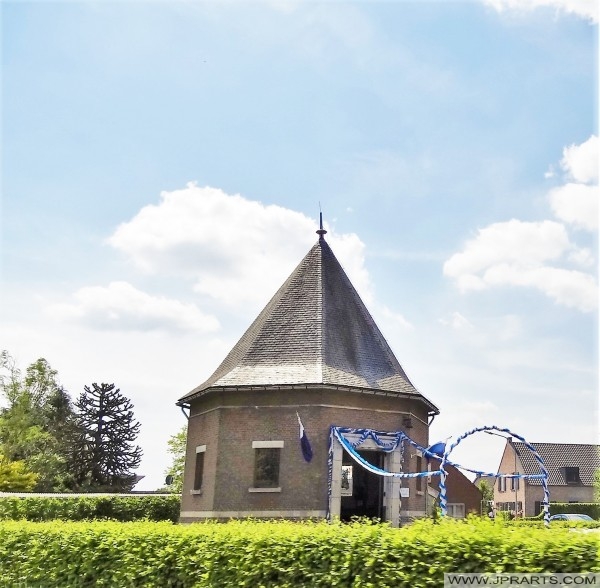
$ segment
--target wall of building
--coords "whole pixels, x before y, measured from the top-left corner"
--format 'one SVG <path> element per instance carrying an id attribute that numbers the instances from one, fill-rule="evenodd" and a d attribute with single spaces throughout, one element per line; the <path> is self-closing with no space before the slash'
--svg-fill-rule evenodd
<path id="1" fill-rule="evenodd" d="M 334 425 L 394 432 L 405 429 L 405 417 L 410 416 L 413 426 L 405 432 L 423 447 L 428 445 L 427 409 L 420 401 L 376 394 L 361 394 L 338 389 L 220 390 L 193 403 L 188 427 L 187 465 L 195 461 L 195 447 L 206 444 L 204 482 L 201 494 L 191 494 L 194 467 L 186 466 L 182 503 L 182 523 L 208 517 L 279 516 L 291 517 L 325 516 L 328 504 L 328 472 L 327 465 L 330 426 Z M 253 491 L 254 451 L 251 441 L 282 441 L 279 492 Z M 304 462 L 299 443 L 299 430 L 296 413 L 300 414 L 313 450 L 313 459 L 310 463 Z M 402 500 L 402 509 L 424 511 L 424 495 L 416 493 L 415 480 L 408 482 L 410 497 Z M 407 468 L 416 467 L 416 459 L 407 455 Z"/>
<path id="2" fill-rule="evenodd" d="M 499 478 L 495 479 L 490 479 L 490 483 L 494 481 L 494 503 L 520 502 L 525 516 L 530 516 L 527 510 L 526 501 L 526 486 L 525 479 L 518 479 L 515 483 L 519 486 L 516 490 L 512 488 L 513 481 L 507 477 L 505 484 L 505 490 L 501 490 L 501 483 Z M 524 475 L 525 471 L 519 457 L 516 453 L 512 444 L 507 443 L 504 450 L 498 470 L 498 473 L 511 474 L 516 472 Z"/>
<path id="3" fill-rule="evenodd" d="M 549 486 L 550 502 L 594 502 L 594 488 L 590 486 Z M 533 516 L 538 513 L 535 512 L 536 501 L 543 501 L 543 490 L 541 486 L 527 484 L 526 509 L 526 516 Z"/>
<path id="4" fill-rule="evenodd" d="M 450 465 L 446 465 L 447 476 L 446 481 L 447 503 L 460 504 L 465 504 L 464 512 L 465 516 L 471 513 L 480 514 L 481 508 L 482 493 L 460 470 Z M 439 475 L 431 478 L 430 485 L 439 493 Z M 439 469 L 440 460 L 432 460 L 432 469 Z"/>

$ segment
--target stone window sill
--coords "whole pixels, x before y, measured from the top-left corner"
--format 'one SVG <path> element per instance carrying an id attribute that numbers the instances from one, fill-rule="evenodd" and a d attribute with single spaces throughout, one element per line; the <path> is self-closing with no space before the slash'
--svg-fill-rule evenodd
<path id="1" fill-rule="evenodd" d="M 191 495 L 202 495 L 203 491 L 202 489 L 191 489 L 190 492 Z"/>
<path id="2" fill-rule="evenodd" d="M 281 487 L 267 488 L 256 488 L 252 487 L 247 490 L 251 493 L 280 493 L 281 491 Z"/>

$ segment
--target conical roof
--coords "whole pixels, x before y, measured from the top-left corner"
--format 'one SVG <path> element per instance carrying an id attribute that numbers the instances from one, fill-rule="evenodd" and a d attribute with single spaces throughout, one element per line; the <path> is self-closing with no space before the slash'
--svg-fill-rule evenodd
<path id="1" fill-rule="evenodd" d="M 317 385 L 395 394 L 399 396 L 419 397 L 437 415 L 438 409 L 417 391 L 405 373 L 331 249 L 320 232 L 319 239 L 262 311 L 210 378 L 181 398 L 178 404 L 185 404 L 212 389 L 255 387 L 269 387 Z"/>

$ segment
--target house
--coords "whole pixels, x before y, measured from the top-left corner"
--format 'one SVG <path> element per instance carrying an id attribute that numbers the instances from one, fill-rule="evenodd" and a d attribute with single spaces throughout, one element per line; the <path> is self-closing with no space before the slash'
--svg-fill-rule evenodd
<path id="1" fill-rule="evenodd" d="M 181 513 L 181 522 L 242 517 L 324 518 L 330 516 L 346 519 L 354 515 L 378 517 L 397 525 L 402 517 L 424 516 L 426 512 L 426 494 L 418 479 L 383 478 L 354 463 L 331 432 L 331 426 L 350 427 L 353 431 L 375 430 L 384 442 L 401 430 L 423 447 L 428 447 L 430 422 L 440 410 L 413 386 L 325 239 L 326 231 L 320 226 L 318 240 L 213 374 L 176 403 L 189 413 L 188 433 Z M 420 457 L 404 450 L 403 444 L 386 454 L 369 438 L 358 448 L 364 459 L 389 471 L 419 472 Z M 299 418 L 304 426 L 314 455 L 310 463 L 304 460 L 299 441 Z M 355 431 L 348 438 L 358 439 Z"/>
<path id="2" fill-rule="evenodd" d="M 476 484 L 464 475 L 461 470 L 450 464 L 446 464 L 445 469 L 447 473 L 446 482 L 446 489 L 448 516 L 455 518 L 464 518 L 469 514 L 481 514 L 483 496 L 481 491 Z M 431 476 L 429 493 L 432 499 L 437 501 L 439 494 L 439 486 L 440 478 L 437 476 Z M 431 462 L 432 470 L 439 469 L 440 464 L 440 460 L 432 459 Z"/>
<path id="3" fill-rule="evenodd" d="M 551 502 L 594 502 L 594 475 L 596 470 L 600 469 L 600 445 L 588 444 L 546 443 L 531 443 L 543 461 L 549 475 L 548 484 Z M 536 516 L 542 509 L 543 492 L 541 480 L 533 478 L 497 478 L 494 487 L 494 501 L 498 510 L 522 511 L 525 516 Z M 523 442 L 517 442 L 508 437 L 498 470 L 499 475 L 517 473 L 530 475 L 540 473 L 540 466 L 533 453 Z"/>

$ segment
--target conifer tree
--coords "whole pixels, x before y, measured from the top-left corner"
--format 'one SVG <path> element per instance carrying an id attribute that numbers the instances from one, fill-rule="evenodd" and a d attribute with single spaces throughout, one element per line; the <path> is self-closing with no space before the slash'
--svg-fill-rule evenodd
<path id="1" fill-rule="evenodd" d="M 91 387 L 85 386 L 83 392 L 75 404 L 77 425 L 79 430 L 77 463 L 75 467 L 77 483 L 82 490 L 109 491 L 129 491 L 133 487 L 136 476 L 131 471 L 138 467 L 141 461 L 142 451 L 140 447 L 134 444 L 139 432 L 140 424 L 134 420 L 133 405 L 113 384 L 101 384 L 93 383 Z"/>

